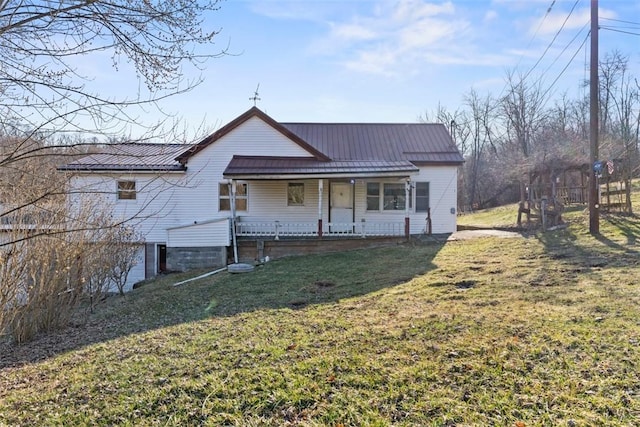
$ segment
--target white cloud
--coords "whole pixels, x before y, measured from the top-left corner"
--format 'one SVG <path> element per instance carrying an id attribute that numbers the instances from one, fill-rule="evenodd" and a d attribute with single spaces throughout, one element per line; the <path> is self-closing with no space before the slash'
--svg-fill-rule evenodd
<path id="1" fill-rule="evenodd" d="M 376 38 L 377 34 L 375 30 L 366 26 L 356 23 L 347 23 L 349 24 L 332 25 L 331 36 L 344 41 L 349 41 L 371 40 Z"/>
<path id="2" fill-rule="evenodd" d="M 416 62 L 424 62 L 428 50 L 439 50 L 446 46 L 462 42 L 469 25 L 465 19 L 457 16 L 453 2 L 435 3 L 423 0 L 404 0 L 396 1 L 384 0 L 377 3 L 366 13 L 361 13 L 344 21 L 334 21 L 329 24 L 329 31 L 324 38 L 313 45 L 313 52 L 336 55 L 348 69 L 384 75 L 407 74 Z"/>
<path id="3" fill-rule="evenodd" d="M 498 13 L 494 10 L 490 10 L 486 12 L 483 19 L 485 23 L 493 21 L 497 19 L 498 17 Z"/>

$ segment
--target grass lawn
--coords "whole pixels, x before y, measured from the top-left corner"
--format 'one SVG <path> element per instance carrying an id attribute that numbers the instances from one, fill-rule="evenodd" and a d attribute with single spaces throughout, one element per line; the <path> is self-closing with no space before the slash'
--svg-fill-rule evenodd
<path id="1" fill-rule="evenodd" d="M 489 237 L 443 243 L 416 243 L 387 248 L 275 260 L 245 275 L 223 273 L 177 287 L 170 286 L 187 275 L 167 276 L 125 296 L 106 299 L 95 313 L 85 315 L 71 328 L 20 347 L 0 346 L 0 425 L 177 425 L 426 426 L 628 426 L 640 424 L 640 245 L 640 219 L 633 216 L 602 216 L 600 237 L 589 236 L 583 211 L 568 214 L 571 224 L 567 229 L 509 239 Z"/>

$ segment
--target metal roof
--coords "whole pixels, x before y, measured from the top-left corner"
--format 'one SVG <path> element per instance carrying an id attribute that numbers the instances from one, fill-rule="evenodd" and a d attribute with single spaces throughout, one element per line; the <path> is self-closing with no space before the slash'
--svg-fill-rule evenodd
<path id="1" fill-rule="evenodd" d="M 321 161 L 314 158 L 288 157 L 242 156 L 234 156 L 223 173 L 225 177 L 241 179 L 255 179 L 267 176 L 273 179 L 297 178 L 315 175 L 328 175 L 357 177 L 372 176 L 406 176 L 419 172 L 418 168 L 410 162 L 406 161 L 354 160 L 340 161 Z"/>
<path id="2" fill-rule="evenodd" d="M 464 161 L 447 130 L 443 124 L 423 123 L 399 124 L 385 123 L 281 123 L 284 127 L 333 160 L 374 160 L 397 161 L 412 161 L 434 163 L 452 163 L 459 164 Z"/>
<path id="3" fill-rule="evenodd" d="M 432 164 L 439 165 L 458 165 L 465 162 L 444 125 L 428 123 L 278 123 L 255 106 L 195 145 L 169 144 L 126 144 L 106 145 L 102 151 L 84 157 L 59 168 L 60 170 L 93 171 L 185 171 L 188 159 L 253 117 L 258 117 L 283 135 L 309 152 L 308 158 L 278 156 L 275 152 L 273 157 L 235 156 L 224 172 L 225 176 L 252 178 L 259 176 L 270 177 L 319 175 L 332 176 L 339 174 L 354 176 L 399 176 L 414 173 L 418 170 L 416 165 Z"/>
<path id="4" fill-rule="evenodd" d="M 175 160 L 176 156 L 190 148 L 190 145 L 178 144 L 127 143 L 121 144 L 106 145 L 99 148 L 98 152 L 90 154 L 58 168 L 59 170 L 80 171 L 182 171 L 186 168 Z"/>

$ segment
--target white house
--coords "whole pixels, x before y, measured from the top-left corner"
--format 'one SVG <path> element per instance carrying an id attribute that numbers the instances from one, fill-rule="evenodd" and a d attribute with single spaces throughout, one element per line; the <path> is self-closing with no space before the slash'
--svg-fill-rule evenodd
<path id="1" fill-rule="evenodd" d="M 233 238 L 263 240 L 358 238 L 380 236 L 405 236 L 429 233 L 452 233 L 456 230 L 457 168 L 464 160 L 442 124 L 318 123 L 280 123 L 254 107 L 195 145 L 155 144 L 120 144 L 109 147 L 109 151 L 87 156 L 59 168 L 69 174 L 71 189 L 99 194 L 112 205 L 116 216 L 131 221 L 147 241 L 140 253 L 140 264 L 131 274 L 131 283 L 164 271 L 225 265 L 233 249 Z"/>

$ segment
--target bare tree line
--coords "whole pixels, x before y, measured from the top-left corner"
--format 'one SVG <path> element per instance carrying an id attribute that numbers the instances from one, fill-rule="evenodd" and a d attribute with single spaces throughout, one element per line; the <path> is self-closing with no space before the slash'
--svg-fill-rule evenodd
<path id="1" fill-rule="evenodd" d="M 210 16 L 219 9 L 219 0 L 192 1 L 178 0 L 66 0 L 30 2 L 2 0 L 0 4 L 0 337 L 9 333 L 17 343 L 29 340 L 38 333 L 65 326 L 79 300 L 89 296 L 92 307 L 110 285 L 121 290 L 136 259 L 141 239 L 128 224 L 136 218 L 114 218 L 100 195 L 89 189 L 83 194 L 76 194 L 71 204 L 65 174 L 58 173 L 54 168 L 89 150 L 100 150 L 96 142 L 116 142 L 134 126 L 144 134 L 135 140 L 175 140 L 176 118 L 166 114 L 164 122 L 147 124 L 137 116 L 157 107 L 157 101 L 191 90 L 201 82 L 201 78 L 186 79 L 187 71 L 201 70 L 206 61 L 226 54 L 226 47 L 213 48 L 220 28 L 208 28 Z M 119 97 L 92 89 L 96 77 L 78 66 L 105 56 L 111 60 L 113 71 L 132 70 L 121 78 L 140 82 L 138 91 Z M 94 136 L 88 149 L 86 137 L 73 137 L 78 134 Z"/>
<path id="2" fill-rule="evenodd" d="M 504 92 L 497 97 L 491 94 L 481 95 L 472 88 L 464 97 L 461 107 L 452 111 L 442 107 L 421 117 L 422 121 L 437 121 L 446 125 L 466 161 L 459 176 L 459 210 L 466 211 L 515 202 L 519 199 L 518 183 L 527 172 L 543 165 L 585 164 L 589 163 L 589 104 L 588 95 L 574 99 L 564 96 L 552 102 L 549 92 L 540 81 L 528 80 L 514 73 L 507 73 Z M 623 166 L 625 178 L 636 177 L 639 171 L 640 133 L 640 82 L 629 70 L 629 58 L 619 52 L 612 52 L 599 62 L 599 116 L 600 124 L 599 143 L 601 160 L 615 159 Z"/>

